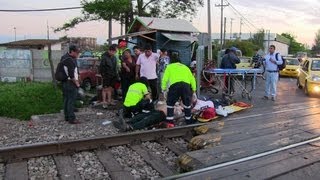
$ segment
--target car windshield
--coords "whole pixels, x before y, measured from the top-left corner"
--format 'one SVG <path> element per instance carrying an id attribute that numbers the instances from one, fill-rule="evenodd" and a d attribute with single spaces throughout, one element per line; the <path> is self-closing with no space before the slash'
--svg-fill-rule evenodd
<path id="1" fill-rule="evenodd" d="M 311 70 L 314 71 L 320 71 L 320 60 L 314 60 L 312 61 Z"/>
<path id="2" fill-rule="evenodd" d="M 286 62 L 287 60 L 287 65 L 299 65 L 299 63 L 298 59 L 287 59 Z"/>
<path id="3" fill-rule="evenodd" d="M 250 59 L 248 58 L 240 58 L 240 62 L 243 63 L 250 63 Z"/>
<path id="4" fill-rule="evenodd" d="M 93 67 L 94 61 L 86 59 L 78 59 L 77 62 L 78 67 L 81 69 L 90 69 L 88 68 Z"/>

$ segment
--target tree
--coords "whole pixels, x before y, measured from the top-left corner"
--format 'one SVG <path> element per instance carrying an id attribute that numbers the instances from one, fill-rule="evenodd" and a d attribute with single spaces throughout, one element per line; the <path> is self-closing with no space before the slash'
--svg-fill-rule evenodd
<path id="1" fill-rule="evenodd" d="M 87 0 L 82 0 L 81 4 L 83 7 L 82 13 L 82 17 L 77 17 L 64 24 L 63 26 L 55 29 L 55 32 L 64 30 L 68 30 L 78 24 L 84 22 L 95 20 L 104 20 L 108 21 L 112 19 L 121 23 L 125 24 L 126 30 L 128 30 L 129 26 L 132 22 L 135 15 L 140 16 L 154 17 L 175 18 L 181 17 L 185 18 L 189 18 L 193 17 L 196 13 L 198 7 L 203 5 L 203 0 L 95 0 L 91 1 Z"/>
<path id="2" fill-rule="evenodd" d="M 263 29 L 259 29 L 261 30 L 257 30 L 259 31 L 253 35 L 253 36 L 249 41 L 251 42 L 259 48 L 263 50 L 264 50 L 264 44 L 265 30 Z"/>
<path id="3" fill-rule="evenodd" d="M 289 54 L 296 54 L 297 52 L 301 52 L 306 51 L 306 49 L 304 45 L 304 44 L 297 42 L 296 38 L 297 37 L 289 33 L 283 33 L 280 35 L 290 40 L 289 50 Z"/>
<path id="4" fill-rule="evenodd" d="M 235 41 L 227 41 L 226 43 L 226 47 L 235 47 L 241 50 L 243 55 L 243 56 L 247 56 L 250 57 L 254 55 L 255 51 L 255 49 L 259 48 L 258 47 L 258 46 L 253 43 L 253 42 L 249 40 L 250 41 L 246 41 L 242 40 L 243 41 L 237 40 L 233 40 Z"/>
<path id="5" fill-rule="evenodd" d="M 313 55 L 317 55 L 320 54 L 320 29 L 316 32 L 313 46 L 311 50 L 313 54 Z"/>

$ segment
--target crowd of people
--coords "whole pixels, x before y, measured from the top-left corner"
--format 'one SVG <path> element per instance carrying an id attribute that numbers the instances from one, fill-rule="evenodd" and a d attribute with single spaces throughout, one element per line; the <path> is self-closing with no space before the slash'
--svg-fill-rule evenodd
<path id="1" fill-rule="evenodd" d="M 141 48 L 136 45 L 133 49 L 133 53 L 128 49 L 125 41 L 121 41 L 118 45 L 111 45 L 101 57 L 100 68 L 100 73 L 102 77 L 102 104 L 104 108 L 116 105 L 116 101 L 113 99 L 115 91 L 116 84 L 121 84 L 123 109 L 123 118 L 134 118 L 131 125 L 127 123 L 122 122 L 122 128 L 124 123 L 128 128 L 145 126 L 158 122 L 159 118 L 163 120 L 162 124 L 166 127 L 174 127 L 174 107 L 178 101 L 184 109 L 184 118 L 186 124 L 191 124 L 195 122 L 191 115 L 192 107 L 196 101 L 195 93 L 196 91 L 196 81 L 191 68 L 181 63 L 178 55 L 174 53 L 168 53 L 166 49 L 160 49 L 157 54 L 152 51 L 152 46 L 148 44 Z M 72 124 L 79 123 L 74 114 L 74 105 L 77 93 L 77 88 L 80 88 L 79 78 L 76 60 L 80 53 L 80 49 L 72 45 L 66 55 L 62 56 L 61 60 L 68 78 L 62 82 L 64 102 L 64 108 L 65 120 Z M 281 55 L 275 55 L 275 45 L 270 46 L 270 53 L 266 55 L 264 63 L 266 68 L 266 87 L 264 99 L 270 98 L 275 101 L 276 93 L 276 86 L 278 74 L 277 65 L 282 63 Z M 219 68 L 228 69 L 235 69 L 237 63 L 241 63 L 239 57 L 237 57 L 236 48 L 232 47 L 226 51 Z M 166 109 L 159 110 L 155 108 L 159 100 L 160 91 L 166 102 Z M 234 91 L 233 83 L 231 81 L 229 90 L 233 93 Z"/>

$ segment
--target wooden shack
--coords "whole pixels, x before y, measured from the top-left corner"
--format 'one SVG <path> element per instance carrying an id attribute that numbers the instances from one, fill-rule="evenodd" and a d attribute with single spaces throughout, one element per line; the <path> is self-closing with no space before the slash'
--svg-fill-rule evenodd
<path id="1" fill-rule="evenodd" d="M 131 45 L 135 44 L 142 47 L 147 43 L 152 45 L 154 53 L 159 49 L 164 48 L 178 54 L 181 60 L 184 64 L 189 65 L 191 61 L 192 56 L 192 52 L 193 42 L 197 41 L 196 36 L 199 32 L 191 23 L 185 20 L 179 19 L 169 19 L 149 17 L 136 17 L 129 29 L 126 35 L 111 39 L 129 38 Z"/>

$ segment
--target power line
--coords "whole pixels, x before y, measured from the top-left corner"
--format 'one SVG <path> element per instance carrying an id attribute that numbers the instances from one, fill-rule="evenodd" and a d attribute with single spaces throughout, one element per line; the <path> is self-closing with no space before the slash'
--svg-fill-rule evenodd
<path id="1" fill-rule="evenodd" d="M 258 28 L 245 17 L 231 4 L 228 0 L 226 0 L 229 4 L 232 9 L 236 12 L 246 21 L 253 27 L 258 30 L 260 28 Z"/>
<path id="2" fill-rule="evenodd" d="M 67 10 L 76 9 L 80 9 L 83 7 L 65 7 L 63 8 L 56 8 L 40 9 L 29 9 L 21 10 L 23 9 L 16 10 L 18 9 L 13 10 L 5 9 L 0 9 L 0 12 L 34 12 L 49 11 L 58 11 Z"/>
<path id="3" fill-rule="evenodd" d="M 252 28 L 255 28 L 249 25 L 249 24 L 244 21 L 241 22 L 248 27 L 251 32 L 252 30 Z M 238 13 L 233 9 L 231 9 L 236 16 L 238 16 Z M 242 18 L 241 15 L 240 18 Z"/>

